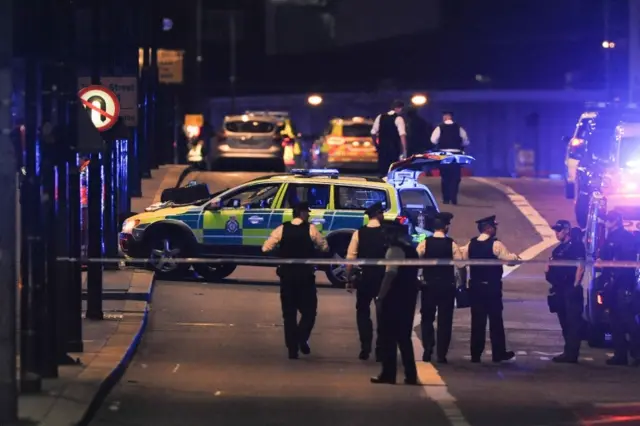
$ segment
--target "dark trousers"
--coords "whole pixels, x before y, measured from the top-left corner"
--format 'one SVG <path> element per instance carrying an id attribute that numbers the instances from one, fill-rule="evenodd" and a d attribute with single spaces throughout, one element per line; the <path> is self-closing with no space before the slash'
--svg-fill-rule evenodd
<path id="1" fill-rule="evenodd" d="M 440 165 L 441 183 L 443 201 L 446 203 L 450 202 L 453 203 L 457 203 L 459 188 L 461 180 L 461 165 L 457 164 Z"/>
<path id="2" fill-rule="evenodd" d="M 489 322 L 490 336 L 493 359 L 499 359 L 506 351 L 506 339 L 503 321 L 502 282 L 485 283 L 471 282 L 469 288 L 471 307 L 471 355 L 472 359 L 476 359 L 480 358 L 485 349 L 486 331 L 487 321 Z"/>
<path id="3" fill-rule="evenodd" d="M 361 349 L 363 352 L 370 353 L 372 349 L 373 335 L 373 323 L 371 317 L 371 307 L 373 300 L 378 295 L 378 287 L 374 286 L 363 286 L 362 284 L 358 286 L 356 297 L 356 317 L 359 336 L 361 344 Z M 379 353 L 380 341 L 379 325 L 380 321 L 377 309 L 376 312 L 376 322 L 378 325 L 378 329 L 375 346 L 377 355 Z"/>
<path id="4" fill-rule="evenodd" d="M 629 355 L 636 360 L 640 360 L 640 327 L 636 321 L 636 316 L 632 307 L 631 300 L 631 295 L 621 289 L 616 291 L 612 292 L 614 298 L 610 311 L 611 333 L 615 359 L 623 360 L 627 360 Z"/>
<path id="5" fill-rule="evenodd" d="M 397 352 L 399 348 L 404 368 L 405 376 L 408 380 L 417 378 L 417 371 L 413 349 L 412 341 L 411 339 L 417 294 L 414 293 L 411 298 L 409 295 L 402 300 L 389 299 L 384 302 L 379 315 L 380 321 L 379 331 L 380 335 L 380 345 L 382 361 L 382 371 L 379 377 L 387 379 L 395 379 L 397 372 Z"/>
<path id="6" fill-rule="evenodd" d="M 378 170 L 381 177 L 386 177 L 389 171 L 390 165 L 397 161 L 398 161 L 398 157 L 393 158 L 393 157 L 387 155 L 381 154 L 379 154 L 378 161 Z"/>
<path id="7" fill-rule="evenodd" d="M 289 351 L 297 353 L 299 348 L 300 343 L 304 343 L 308 341 L 315 323 L 318 302 L 317 297 L 317 290 L 315 284 L 315 277 L 312 275 L 308 277 L 301 276 L 297 277 L 285 278 L 281 277 L 280 295 L 284 325 L 285 343 Z M 300 319 L 298 323 L 297 316 L 300 311 Z"/>
<path id="8" fill-rule="evenodd" d="M 182 183 L 182 182 L 190 173 L 198 171 L 202 171 L 206 169 L 205 164 L 204 162 L 190 162 L 188 167 L 183 170 L 179 177 L 175 187 L 178 188 Z"/>
<path id="9" fill-rule="evenodd" d="M 566 357 L 573 359 L 578 359 L 581 342 L 581 332 L 583 325 L 583 320 L 582 316 L 583 310 L 583 291 L 582 287 L 572 287 L 565 289 L 559 290 L 556 294 L 558 298 L 557 310 L 557 314 L 561 327 L 563 336 L 565 343 L 563 353 Z"/>
<path id="10" fill-rule="evenodd" d="M 430 283 L 421 290 L 421 327 L 423 348 L 425 353 L 430 355 L 433 351 L 434 344 L 436 346 L 438 358 L 445 358 L 448 352 L 452 335 L 453 316 L 455 301 L 455 287 L 454 283 Z M 434 323 L 436 316 L 437 311 L 437 345 L 436 342 L 434 328 Z"/>

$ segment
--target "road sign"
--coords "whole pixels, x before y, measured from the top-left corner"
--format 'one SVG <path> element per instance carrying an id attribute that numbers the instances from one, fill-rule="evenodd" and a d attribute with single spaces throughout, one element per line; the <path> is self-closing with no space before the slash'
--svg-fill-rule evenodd
<path id="1" fill-rule="evenodd" d="M 179 84 L 183 83 L 183 73 L 184 51 L 180 50 L 158 49 L 157 53 L 158 69 L 158 81 L 163 84 Z M 139 49 L 139 65 L 142 69 L 144 54 L 144 49 Z"/>
<path id="2" fill-rule="evenodd" d="M 114 126 L 118 119 L 120 111 L 120 105 L 117 96 L 110 90 L 102 86 L 93 85 L 80 90 L 79 95 L 83 106 L 90 111 L 91 120 L 98 131 L 102 132 L 107 130 Z"/>
<path id="3" fill-rule="evenodd" d="M 184 124 L 186 126 L 193 126 L 202 127 L 204 123 L 204 118 L 202 114 L 187 114 L 185 115 Z"/>
<path id="4" fill-rule="evenodd" d="M 137 126 L 138 107 L 137 82 L 137 78 L 132 76 L 126 77 L 101 77 L 100 84 L 113 92 L 118 98 L 120 106 L 120 112 L 119 121 L 121 121 L 128 127 L 133 127 Z M 91 86 L 91 79 L 88 77 L 81 77 L 79 80 L 79 90 Z"/>

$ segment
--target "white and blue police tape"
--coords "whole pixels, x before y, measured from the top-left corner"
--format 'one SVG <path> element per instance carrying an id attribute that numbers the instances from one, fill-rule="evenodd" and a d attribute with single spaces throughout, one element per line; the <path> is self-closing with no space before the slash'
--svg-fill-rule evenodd
<path id="1" fill-rule="evenodd" d="M 266 265 L 276 266 L 286 264 L 319 265 L 334 265 L 338 264 L 360 266 L 415 266 L 419 267 L 432 266 L 454 265 L 459 267 L 470 266 L 481 266 L 504 265 L 514 266 L 525 264 L 534 264 L 569 267 L 582 265 L 600 268 L 640 268 L 640 261 L 619 261 L 589 260 L 585 261 L 567 260 L 514 260 L 506 261 L 495 259 L 479 259 L 459 260 L 437 259 L 399 259 L 395 260 L 381 259 L 355 259 L 351 260 L 340 258 L 320 258 L 298 259 L 294 258 L 288 259 L 282 258 L 167 258 L 163 259 L 165 263 L 212 264 Z M 97 263 L 115 263 L 144 264 L 155 261 L 159 261 L 161 259 L 133 258 L 84 258 L 58 257 L 57 261 L 68 262 Z"/>

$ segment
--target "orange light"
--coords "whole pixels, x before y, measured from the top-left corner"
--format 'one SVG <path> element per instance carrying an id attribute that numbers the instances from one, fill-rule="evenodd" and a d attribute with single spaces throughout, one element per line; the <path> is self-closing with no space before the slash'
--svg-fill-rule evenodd
<path id="1" fill-rule="evenodd" d="M 570 145 L 573 147 L 582 146 L 580 145 L 584 144 L 584 140 L 582 139 L 576 138 L 572 138 L 570 141 Z"/>

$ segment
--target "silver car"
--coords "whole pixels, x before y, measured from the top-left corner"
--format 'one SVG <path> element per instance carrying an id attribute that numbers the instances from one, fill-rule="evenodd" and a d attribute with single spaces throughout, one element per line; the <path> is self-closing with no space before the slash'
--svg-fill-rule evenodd
<path id="1" fill-rule="evenodd" d="M 284 151 L 282 132 L 284 125 L 283 119 L 280 115 L 260 112 L 253 113 L 249 112 L 243 115 L 225 116 L 223 123 L 223 132 L 214 140 L 208 157 L 211 165 L 221 160 L 230 159 L 248 159 L 271 162 L 277 171 L 285 171 L 283 155 Z"/>

